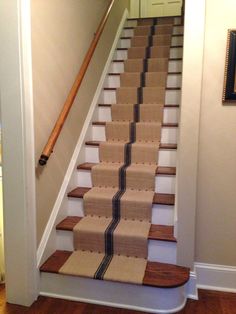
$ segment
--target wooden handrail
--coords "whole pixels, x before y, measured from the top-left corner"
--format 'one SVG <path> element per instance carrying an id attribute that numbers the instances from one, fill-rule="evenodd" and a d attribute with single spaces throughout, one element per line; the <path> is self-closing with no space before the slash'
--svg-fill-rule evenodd
<path id="1" fill-rule="evenodd" d="M 89 65 L 94 52 L 100 38 L 109 16 L 111 10 L 115 1 L 116 0 L 111 0 L 95 34 L 94 38 L 92 41 L 84 59 L 81 67 L 73 85 L 65 102 L 61 112 L 57 120 L 48 140 L 44 148 L 38 163 L 42 166 L 46 164 L 52 152 L 56 142 L 60 134 L 62 128 L 64 124 L 72 106 L 80 86 L 86 73 L 86 71 Z"/>

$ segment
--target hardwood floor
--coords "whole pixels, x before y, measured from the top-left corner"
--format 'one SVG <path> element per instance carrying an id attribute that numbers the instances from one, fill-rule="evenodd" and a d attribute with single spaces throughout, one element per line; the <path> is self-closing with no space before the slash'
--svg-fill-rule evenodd
<path id="1" fill-rule="evenodd" d="M 22 314 L 26 313 L 33 314 L 100 314 L 148 314 L 143 312 L 136 312 L 132 310 L 127 310 L 111 308 L 110 307 L 98 306 L 82 303 L 57 299 L 43 297 L 39 297 L 37 301 L 29 308 L 26 308 L 21 306 L 6 304 L 5 299 L 5 290 L 3 285 L 0 285 L 0 314 Z M 236 294 L 202 290 L 199 290 L 199 301 L 188 300 L 186 308 L 177 314 L 236 314 Z"/>

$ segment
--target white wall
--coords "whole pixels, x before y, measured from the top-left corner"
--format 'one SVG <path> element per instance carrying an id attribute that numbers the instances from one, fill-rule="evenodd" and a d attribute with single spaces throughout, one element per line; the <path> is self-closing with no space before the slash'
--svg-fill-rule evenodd
<path id="1" fill-rule="evenodd" d="M 110 2 L 109 0 L 52 0 L 48 1 L 32 0 L 32 38 L 33 60 L 33 81 L 35 120 L 35 158 L 37 162 L 46 143 L 56 120 L 70 90 L 82 63 L 89 46 L 94 38 L 94 34 Z M 39 243 L 55 202 L 82 128 L 99 81 L 119 24 L 124 11 L 129 5 L 129 0 L 116 0 L 105 28 L 83 81 L 78 94 L 46 167 L 36 166 L 37 225 L 37 239 Z"/>
<path id="2" fill-rule="evenodd" d="M 198 183 L 197 204 L 196 235 L 196 260 L 200 262 L 216 264 L 231 265 L 236 266 L 236 151 L 236 104 L 222 104 L 222 96 L 226 49 L 227 29 L 232 28 L 236 28 L 236 0 L 230 0 L 218 1 L 210 0 L 206 0 L 206 18 L 204 62 L 200 127 L 199 154 Z M 193 76 L 195 76 L 195 68 L 191 70 Z"/>

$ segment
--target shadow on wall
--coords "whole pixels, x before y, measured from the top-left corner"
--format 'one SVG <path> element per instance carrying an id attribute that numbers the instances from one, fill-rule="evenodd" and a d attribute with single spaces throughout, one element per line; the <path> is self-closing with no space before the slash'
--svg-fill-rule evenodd
<path id="1" fill-rule="evenodd" d="M 0 282 L 4 282 L 5 276 L 4 258 L 4 254 L 3 237 L 3 206 L 2 187 L 2 165 L 1 142 L 1 131 L 0 133 Z"/>

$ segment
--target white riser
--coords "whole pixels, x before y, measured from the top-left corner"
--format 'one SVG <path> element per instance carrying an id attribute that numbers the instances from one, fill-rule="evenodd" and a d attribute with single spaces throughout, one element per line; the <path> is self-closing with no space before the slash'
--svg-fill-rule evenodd
<path id="1" fill-rule="evenodd" d="M 155 181 L 155 192 L 157 193 L 161 193 L 174 194 L 175 192 L 175 176 L 163 175 L 157 175 Z M 91 171 L 87 170 L 79 170 L 77 174 L 77 186 L 88 187 L 92 187 Z"/>
<path id="2" fill-rule="evenodd" d="M 155 204 L 152 209 L 152 222 L 153 224 L 168 225 L 174 225 L 174 206 L 163 205 L 159 205 Z"/>
<path id="3" fill-rule="evenodd" d="M 148 243 L 148 260 L 151 261 L 167 263 L 171 263 L 175 264 L 176 262 L 176 243 L 173 243 L 165 241 L 159 241 L 149 240 Z M 56 242 L 56 249 L 59 250 L 65 250 L 72 251 L 74 250 L 73 239 L 73 232 L 69 231 L 65 231 L 59 230 L 57 231 Z"/>
<path id="4" fill-rule="evenodd" d="M 150 261 L 174 264 L 176 264 L 176 254 L 177 248 L 176 243 L 163 241 L 159 241 L 149 240 L 148 247 L 148 260 Z"/>
<path id="5" fill-rule="evenodd" d="M 182 58 L 183 54 L 183 48 L 171 48 L 170 51 L 170 58 Z"/>
<path id="6" fill-rule="evenodd" d="M 172 38 L 171 45 L 174 46 L 179 45 L 183 45 L 183 36 L 173 36 Z"/>
<path id="7" fill-rule="evenodd" d="M 127 58 L 127 50 L 116 50 L 114 56 L 113 60 L 126 60 Z M 183 48 L 171 48 L 170 51 L 170 58 L 181 58 L 183 54 Z"/>
<path id="8" fill-rule="evenodd" d="M 102 104 L 113 104 L 117 103 L 116 98 L 116 90 L 103 90 L 99 98 L 99 103 Z M 180 102 L 181 90 L 167 90 L 165 95 L 165 103 L 168 104 L 179 104 Z"/>
<path id="9" fill-rule="evenodd" d="M 40 294 L 46 296 L 64 299 L 110 306 L 117 308 L 123 308 L 130 309 L 129 314 L 132 311 L 138 310 L 147 313 L 165 313 L 167 314 L 179 312 L 185 305 L 186 301 L 186 295 L 185 293 L 186 285 L 181 287 L 168 289 L 155 287 L 115 282 L 91 279 L 79 277 L 48 273 L 41 273 L 40 288 Z"/>
<path id="10" fill-rule="evenodd" d="M 177 60 L 172 61 L 169 61 L 168 70 L 168 72 L 182 72 L 182 60 Z M 123 73 L 124 71 L 124 63 L 122 62 L 112 62 L 109 69 L 109 73 Z"/>
<path id="11" fill-rule="evenodd" d="M 152 208 L 152 224 L 167 225 L 174 225 L 174 207 L 172 204 L 171 206 L 167 205 L 160 205 L 154 204 Z M 68 212 L 68 216 L 77 216 L 82 217 L 84 216 L 83 203 L 83 199 L 77 198 L 68 198 L 67 205 Z"/>
<path id="12" fill-rule="evenodd" d="M 169 108 L 164 108 L 164 114 L 163 119 L 164 123 L 178 123 L 179 119 L 179 108 L 171 108 L 167 107 Z M 98 120 L 101 121 L 111 121 L 111 111 L 110 107 L 99 107 L 98 114 Z"/>
<path id="13" fill-rule="evenodd" d="M 167 87 L 181 87 L 182 85 L 182 75 L 168 75 L 167 80 Z"/>
<path id="14" fill-rule="evenodd" d="M 180 104 L 181 100 L 181 90 L 174 90 L 172 91 L 166 91 L 165 100 L 165 104 Z"/>
<path id="15" fill-rule="evenodd" d="M 161 136 L 161 142 L 164 143 L 177 143 L 178 130 L 177 128 L 169 127 L 162 127 Z M 100 141 L 104 141 L 106 140 L 105 131 L 105 126 L 93 126 L 92 129 L 92 140 Z"/>
<path id="16" fill-rule="evenodd" d="M 181 87 L 182 79 L 182 75 L 178 74 L 170 74 L 172 75 L 168 75 L 167 80 L 167 87 Z M 120 76 L 117 76 L 107 75 L 104 85 L 104 87 L 119 88 L 120 86 Z"/>
<path id="17" fill-rule="evenodd" d="M 121 38 L 122 37 L 133 37 L 134 34 L 134 30 L 132 29 L 124 29 L 122 32 Z M 176 34 L 183 34 L 183 26 L 174 26 L 173 31 L 173 35 Z"/>
<path id="18" fill-rule="evenodd" d="M 137 19 L 132 19 L 134 20 L 127 20 L 125 24 L 125 27 L 136 27 L 137 25 Z M 181 17 L 175 17 L 174 20 L 174 24 L 181 24 L 182 20 L 181 22 Z"/>
<path id="19" fill-rule="evenodd" d="M 182 60 L 179 60 L 175 61 L 169 61 L 168 70 L 168 72 L 182 72 Z"/>
<path id="20" fill-rule="evenodd" d="M 129 38 L 125 39 L 127 38 L 121 38 L 118 43 L 117 48 L 130 48 L 131 46 L 131 39 Z M 173 36 L 171 42 L 171 46 L 182 45 L 183 45 L 183 36 Z"/>
<path id="21" fill-rule="evenodd" d="M 122 62 L 112 62 L 109 69 L 109 73 L 123 73 L 124 71 L 124 63 Z"/>
<path id="22" fill-rule="evenodd" d="M 159 153 L 158 165 L 160 166 L 175 167 L 176 165 L 176 157 L 177 151 L 175 150 L 160 150 Z M 87 162 L 91 162 L 98 163 L 99 161 L 99 151 L 98 147 L 94 146 L 86 146 L 85 151 L 85 161 Z"/>

